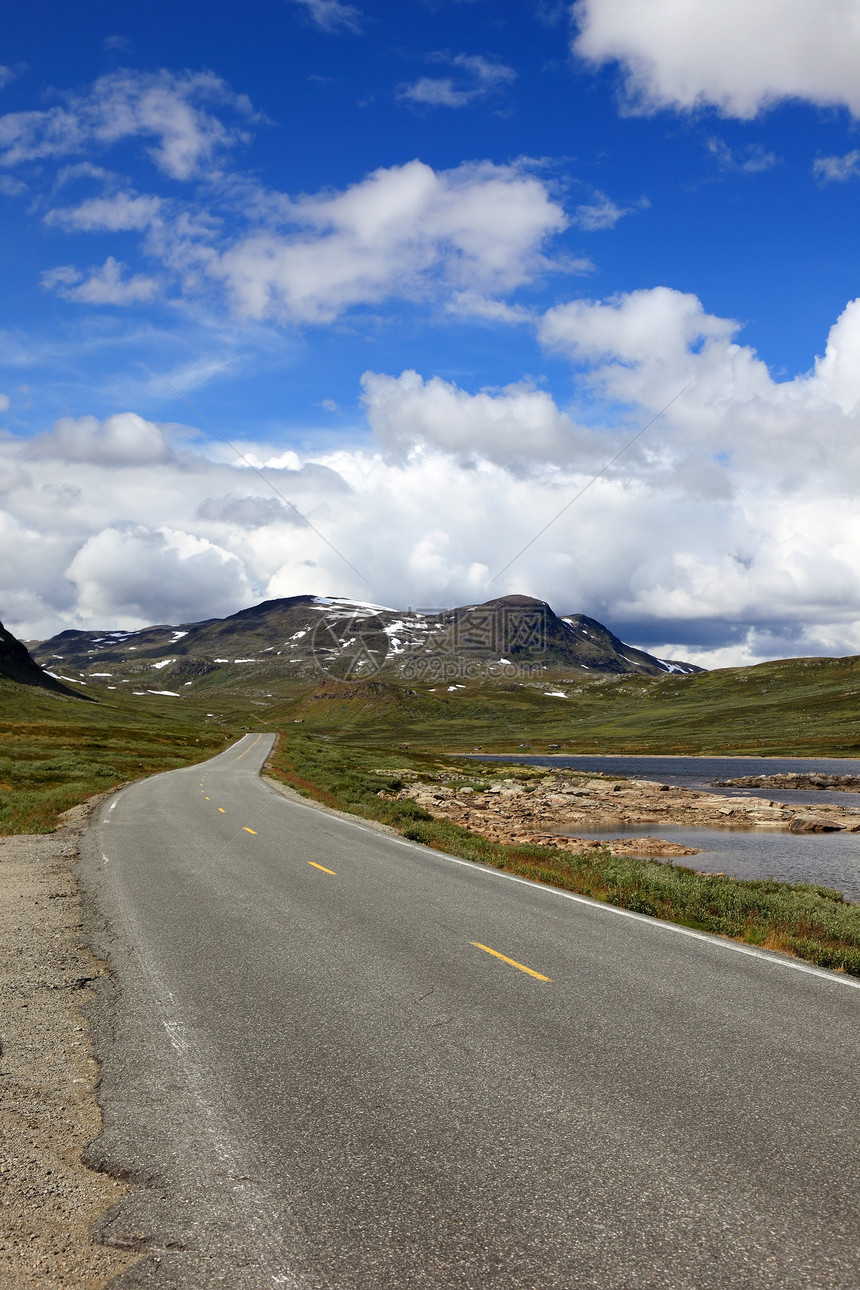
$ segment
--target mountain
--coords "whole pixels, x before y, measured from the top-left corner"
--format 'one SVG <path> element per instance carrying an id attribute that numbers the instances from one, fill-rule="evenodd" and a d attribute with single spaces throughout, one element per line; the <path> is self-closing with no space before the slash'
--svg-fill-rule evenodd
<path id="1" fill-rule="evenodd" d="M 31 656 L 24 644 L 20 641 L 0 623 L 0 676 L 22 685 L 39 687 L 61 694 L 77 698 L 83 697 L 68 688 L 38 665 Z"/>
<path id="2" fill-rule="evenodd" d="M 560 617 L 543 601 L 517 594 L 443 611 L 401 611 L 346 599 L 306 595 L 267 601 L 228 617 L 175 626 L 159 625 L 136 631 L 65 631 L 33 648 L 34 657 L 64 679 L 126 685 L 157 693 L 179 693 L 180 687 L 232 683 L 243 676 L 266 685 L 283 679 L 364 678 L 377 677 L 430 683 L 492 677 L 545 678 L 546 672 L 591 675 L 690 673 L 703 670 L 692 664 L 660 659 L 623 643 L 598 621 L 578 614 Z"/>

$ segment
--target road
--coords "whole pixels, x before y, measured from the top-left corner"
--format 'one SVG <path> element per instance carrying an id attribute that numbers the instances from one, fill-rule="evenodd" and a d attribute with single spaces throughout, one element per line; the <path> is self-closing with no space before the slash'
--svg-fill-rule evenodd
<path id="1" fill-rule="evenodd" d="M 204 765 L 147 779 L 112 798 L 89 833 L 82 873 L 94 941 L 114 966 L 117 994 L 104 998 L 96 1020 L 106 1127 L 91 1159 L 140 1184 L 103 1224 L 103 1239 L 140 1249 L 147 1257 L 114 1285 L 132 1287 L 366 1290 L 718 1288 L 852 1288 L 860 1284 L 858 983 L 474 866 L 279 795 L 258 778 L 273 737 L 252 734 Z"/>

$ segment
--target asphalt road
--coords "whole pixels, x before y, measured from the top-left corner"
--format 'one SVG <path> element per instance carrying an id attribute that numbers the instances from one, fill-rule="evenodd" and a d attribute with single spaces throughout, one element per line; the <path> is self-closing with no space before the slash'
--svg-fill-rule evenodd
<path id="1" fill-rule="evenodd" d="M 106 1128 L 92 1159 L 140 1184 L 103 1225 L 103 1239 L 145 1250 L 147 1258 L 113 1285 L 125 1287 L 319 1287 L 354 1290 L 719 1288 L 851 1288 L 860 1285 L 858 1021 L 860 984 L 464 863 L 280 796 L 257 777 L 273 738 L 251 735 L 206 765 L 148 779 L 113 798 L 89 834 L 83 873 L 94 937 L 113 962 L 119 993 L 104 1000 L 97 1020 Z"/>

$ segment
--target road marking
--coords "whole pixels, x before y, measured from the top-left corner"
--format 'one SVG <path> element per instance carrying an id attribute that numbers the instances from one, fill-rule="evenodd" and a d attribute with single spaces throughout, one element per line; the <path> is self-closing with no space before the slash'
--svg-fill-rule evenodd
<path id="1" fill-rule="evenodd" d="M 225 808 L 221 808 L 219 807 L 218 809 L 220 813 L 226 813 Z"/>
<path id="2" fill-rule="evenodd" d="M 208 796 L 206 796 L 205 799 L 206 800 L 208 801 L 212 799 Z"/>
<path id="3" fill-rule="evenodd" d="M 552 979 L 528 967 L 485 945 L 475 942 L 471 942 L 472 945 L 478 948 L 539 980 L 551 983 Z"/>
<path id="4" fill-rule="evenodd" d="M 243 826 L 244 831 L 249 832 L 247 833 L 252 834 L 256 835 L 256 831 L 246 826 Z"/>
<path id="5" fill-rule="evenodd" d="M 335 872 L 320 865 L 314 862 L 308 862 L 308 864 L 329 874 L 333 876 L 337 876 Z"/>

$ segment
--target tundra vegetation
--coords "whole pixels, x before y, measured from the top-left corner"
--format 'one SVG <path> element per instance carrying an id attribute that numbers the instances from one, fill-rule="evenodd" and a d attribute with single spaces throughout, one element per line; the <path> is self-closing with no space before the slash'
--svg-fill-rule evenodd
<path id="1" fill-rule="evenodd" d="M 388 824 L 415 841 L 630 909 L 801 957 L 815 964 L 860 975 L 860 909 L 826 888 L 770 882 L 744 882 L 665 863 L 614 856 L 602 849 L 578 856 L 549 846 L 508 846 L 481 838 L 450 821 L 434 819 L 415 802 L 388 800 L 411 775 L 478 787 L 500 777 L 520 776 L 528 787 L 529 769 L 493 763 L 463 765 L 453 754 L 473 751 L 860 757 L 860 658 L 791 660 L 690 675 L 587 677 L 552 671 L 543 680 L 469 680 L 460 688 L 385 680 L 255 681 L 254 668 L 236 669 L 177 698 L 124 693 L 90 681 L 88 704 L 0 680 L 0 833 L 51 831 L 59 813 L 87 797 L 147 775 L 211 757 L 247 729 L 278 731 L 280 738 L 270 769 L 288 784 L 321 802 Z"/>

